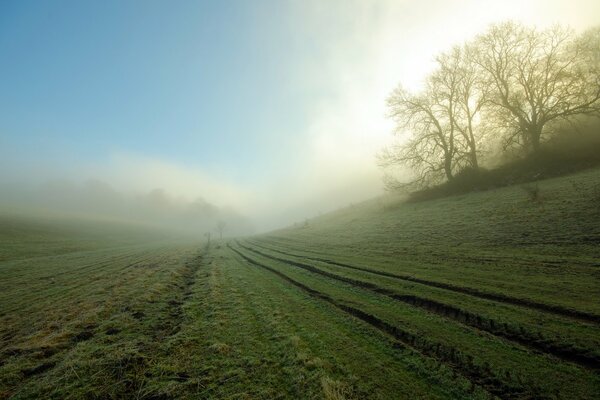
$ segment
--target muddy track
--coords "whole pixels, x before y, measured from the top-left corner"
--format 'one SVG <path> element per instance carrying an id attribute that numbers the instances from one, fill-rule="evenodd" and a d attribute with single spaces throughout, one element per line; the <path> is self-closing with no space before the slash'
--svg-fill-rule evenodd
<path id="1" fill-rule="evenodd" d="M 439 288 L 480 298 L 509 304 L 541 311 L 575 319 L 582 321 L 600 324 L 600 315 L 549 304 L 541 303 L 527 299 L 517 298 L 497 293 L 488 292 L 472 288 L 418 278 L 412 276 L 396 274 L 364 267 L 356 266 L 319 257 L 312 257 L 295 254 L 269 248 L 271 250 L 288 256 L 307 259 L 341 267 L 360 271 L 391 278 L 406 281 L 422 284 L 427 286 Z"/>
<path id="2" fill-rule="evenodd" d="M 483 265 L 487 265 L 491 263 L 495 265 L 509 261 L 512 265 L 522 267 L 529 267 L 533 266 L 547 268 L 551 269 L 564 268 L 564 261 L 544 259 L 535 259 L 535 260 L 524 258 L 516 259 L 510 255 L 491 254 L 479 255 L 466 255 L 457 256 L 444 253 L 444 257 L 450 260 L 461 262 L 467 261 L 473 263 L 478 263 Z M 573 260 L 569 260 L 569 268 L 573 268 L 592 273 L 600 267 L 600 263 L 592 261 Z M 295 242 L 291 240 L 283 240 L 271 237 L 272 238 L 247 239 L 248 242 L 256 242 L 265 243 L 271 246 L 278 247 L 289 248 L 289 244 Z M 404 248 L 403 253 L 416 256 L 423 254 L 420 252 L 412 252 Z M 321 255 L 316 249 L 305 250 L 315 256 Z M 544 244 L 560 244 L 561 242 L 544 241 Z"/>
<path id="3" fill-rule="evenodd" d="M 185 262 L 182 274 L 182 280 L 177 286 L 178 295 L 167 301 L 167 310 L 165 311 L 166 317 L 161 320 L 154 330 L 152 337 L 156 340 L 165 338 L 174 335 L 181 330 L 181 326 L 183 322 L 184 318 L 183 306 L 192 294 L 192 289 L 196 282 L 197 276 L 197 272 L 202 264 L 205 262 L 205 254 L 203 253 L 193 257 Z"/>
<path id="4" fill-rule="evenodd" d="M 588 354 L 586 349 L 575 349 L 571 346 L 567 347 L 563 346 L 535 333 L 527 331 L 522 328 L 504 323 L 437 301 L 412 295 L 403 295 L 368 282 L 358 280 L 331 273 L 306 264 L 273 256 L 238 243 L 241 248 L 270 259 L 285 263 L 323 276 L 369 290 L 393 299 L 427 311 L 434 314 L 450 319 L 479 330 L 487 332 L 495 336 L 514 342 L 530 349 L 548 354 L 569 362 L 575 363 L 587 368 L 600 369 L 600 358 L 592 354 Z"/>
<path id="5" fill-rule="evenodd" d="M 159 311 L 151 311 L 154 316 L 159 315 L 155 323 L 146 325 L 140 324 L 140 335 L 147 337 L 145 341 L 140 341 L 139 350 L 141 354 L 150 355 L 152 357 L 138 356 L 126 360 L 118 366 L 127 371 L 144 371 L 133 376 L 120 393 L 119 398 L 138 398 L 140 393 L 147 389 L 148 379 L 153 377 L 150 360 L 154 357 L 161 357 L 168 356 L 168 352 L 163 347 L 164 343 L 171 337 L 179 333 L 185 321 L 184 306 L 192 294 L 197 278 L 197 272 L 207 261 L 206 253 L 203 251 L 198 254 L 189 257 L 184 263 L 182 267 L 173 270 L 181 275 L 168 285 L 167 290 L 170 294 L 163 300 L 164 304 Z M 154 395 L 147 393 L 142 398 L 167 400 L 173 398 L 169 395 L 165 394 Z M 181 383 L 190 377 L 184 373 L 179 373 L 170 378 Z M 133 316 L 141 322 L 146 318 L 145 312 L 140 312 L 139 317 Z"/>
<path id="6" fill-rule="evenodd" d="M 248 263 L 266 270 L 276 275 L 287 282 L 301 289 L 314 297 L 327 302 L 342 311 L 368 324 L 395 339 L 399 347 L 409 347 L 419 353 L 433 358 L 451 367 L 473 383 L 483 388 L 490 393 L 501 398 L 545 398 L 538 388 L 530 387 L 523 387 L 518 377 L 514 377 L 511 371 L 504 371 L 499 374 L 494 372 L 489 365 L 481 365 L 475 364 L 473 358 L 452 347 L 439 343 L 432 342 L 418 335 L 390 324 L 373 315 L 351 306 L 341 303 L 328 295 L 311 288 L 270 267 L 263 264 L 249 257 L 228 244 L 229 248 Z"/>

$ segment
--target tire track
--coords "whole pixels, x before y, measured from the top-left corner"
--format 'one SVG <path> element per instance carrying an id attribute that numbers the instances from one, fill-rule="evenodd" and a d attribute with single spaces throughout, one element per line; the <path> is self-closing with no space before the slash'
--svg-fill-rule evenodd
<path id="1" fill-rule="evenodd" d="M 247 262 L 270 272 L 311 295 L 332 305 L 342 311 L 370 325 L 380 331 L 394 338 L 400 347 L 409 347 L 421 354 L 435 359 L 452 367 L 472 382 L 483 388 L 490 393 L 501 398 L 545 398 L 541 391 L 534 387 L 523 387 L 518 377 L 513 377 L 512 371 L 504 371 L 499 378 L 489 365 L 481 365 L 475 364 L 472 356 L 464 354 L 455 348 L 439 343 L 435 343 L 386 322 L 373 315 L 351 306 L 342 303 L 329 296 L 293 279 L 286 275 L 247 256 L 229 244 L 229 248 Z"/>
<path id="2" fill-rule="evenodd" d="M 592 354 L 587 354 L 584 348 L 580 350 L 562 346 L 536 334 L 525 330 L 513 327 L 509 325 L 441 302 L 412 295 L 402 295 L 374 284 L 342 276 L 322 270 L 310 265 L 273 256 L 238 243 L 241 248 L 270 259 L 281 262 L 339 281 L 371 291 L 449 319 L 478 330 L 487 332 L 497 337 L 511 341 L 535 351 L 542 352 L 569 362 L 575 363 L 586 368 L 600 369 L 600 359 Z"/>
<path id="3" fill-rule="evenodd" d="M 497 293 L 486 292 L 478 289 L 460 286 L 448 283 L 433 281 L 406 275 L 401 275 L 369 268 L 356 266 L 319 257 L 310 257 L 272 249 L 272 250 L 284 255 L 294 257 L 307 259 L 341 267 L 360 271 L 395 279 L 417 283 L 432 287 L 439 288 L 480 298 L 528 308 L 592 323 L 600 324 L 600 315 L 555 305 L 542 303 L 527 299 L 513 297 Z"/>

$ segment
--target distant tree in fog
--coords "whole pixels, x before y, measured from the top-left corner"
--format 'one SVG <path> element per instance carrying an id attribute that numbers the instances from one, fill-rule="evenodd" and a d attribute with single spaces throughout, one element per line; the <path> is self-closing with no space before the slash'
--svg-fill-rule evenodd
<path id="1" fill-rule="evenodd" d="M 222 241 L 223 233 L 226 227 L 226 223 L 222 220 L 219 220 L 217 223 L 216 228 Z"/>

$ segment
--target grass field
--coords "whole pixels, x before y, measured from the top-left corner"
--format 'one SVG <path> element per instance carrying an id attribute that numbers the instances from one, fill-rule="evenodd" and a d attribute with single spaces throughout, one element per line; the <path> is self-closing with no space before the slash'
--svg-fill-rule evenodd
<path id="1" fill-rule="evenodd" d="M 5 219 L 0 234 L 0 398 L 23 399 L 47 398 L 230 399 L 490 399 L 600 399 L 600 169 L 539 182 L 540 199 L 533 202 L 524 188 L 516 186 L 419 203 L 403 203 L 380 199 L 349 207 L 270 234 L 207 243 L 175 241 L 149 235 L 109 234 L 111 226 L 85 231 L 19 218 Z"/>

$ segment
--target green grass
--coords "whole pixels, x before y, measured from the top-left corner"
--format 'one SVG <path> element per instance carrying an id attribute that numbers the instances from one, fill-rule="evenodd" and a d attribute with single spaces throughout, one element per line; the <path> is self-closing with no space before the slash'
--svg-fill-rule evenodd
<path id="1" fill-rule="evenodd" d="M 0 398 L 23 399 L 135 398 L 144 399 L 364 399 L 465 399 L 512 398 L 585 399 L 600 398 L 600 169 L 539 182 L 542 200 L 533 202 L 520 186 L 405 205 L 380 198 L 316 218 L 304 224 L 263 235 L 213 244 L 187 243 L 106 223 L 101 227 L 12 217 L 0 229 Z"/>
<path id="2" fill-rule="evenodd" d="M 334 299 L 336 303 L 343 304 L 374 316 L 401 331 L 406 344 L 440 361 L 452 363 L 458 372 L 468 375 L 476 382 L 502 397 L 521 395 L 525 397 L 540 397 L 547 393 L 557 393 L 566 398 L 586 398 L 594 395 L 600 383 L 595 375 L 585 368 L 565 363 L 557 366 L 555 358 L 534 354 L 528 347 L 490 335 L 485 335 L 482 330 L 472 328 L 452 319 L 437 316 L 350 284 L 344 284 L 317 276 L 313 273 L 291 268 L 283 263 L 270 261 L 269 258 L 252 255 L 251 258 L 278 271 L 320 293 Z M 546 380 L 548 375 L 553 375 L 553 381 Z"/>
<path id="3" fill-rule="evenodd" d="M 600 302 L 594 301 L 600 293 L 598 282 L 600 262 L 597 249 L 600 242 L 600 169 L 574 175 L 540 182 L 539 187 L 544 200 L 540 203 L 531 202 L 523 189 L 518 186 L 412 204 L 386 204 L 380 200 L 342 210 L 310 221 L 308 227 L 295 227 L 264 236 L 260 239 L 305 254 L 321 255 L 342 262 L 352 263 L 386 271 L 401 273 L 419 278 L 474 288 L 519 298 L 548 303 L 600 315 Z"/>

